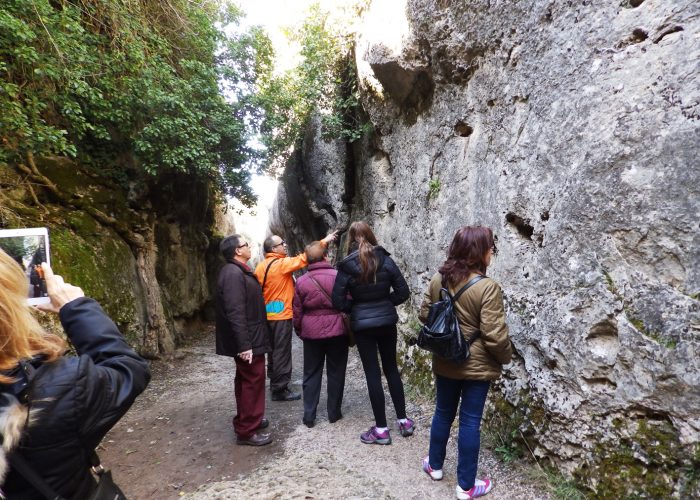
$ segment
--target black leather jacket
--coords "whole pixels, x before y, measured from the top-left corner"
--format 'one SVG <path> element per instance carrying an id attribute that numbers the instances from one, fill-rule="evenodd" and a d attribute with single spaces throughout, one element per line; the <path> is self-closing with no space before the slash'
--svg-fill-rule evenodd
<path id="1" fill-rule="evenodd" d="M 44 362 L 40 359 L 31 360 L 34 370 L 23 370 L 19 367 L 7 374 L 21 378 L 22 374 L 31 371 L 25 393 L 15 394 L 18 384 L 0 385 L 0 392 L 8 396 L 2 398 L 1 412 L 11 413 L 12 407 L 28 406 L 30 418 L 15 453 L 20 453 L 53 490 L 68 499 L 88 499 L 96 484 L 90 472 L 90 453 L 129 408 L 138 394 L 144 390 L 150 379 L 149 365 L 129 347 L 114 324 L 94 299 L 78 298 L 61 307 L 59 318 L 78 355 L 62 357 L 52 362 Z M 2 488 L 9 499 L 43 499 L 41 495 L 28 485 L 20 474 L 10 468 Z"/>
<path id="2" fill-rule="evenodd" d="M 333 290 L 332 297 L 334 308 L 350 313 L 352 331 L 359 331 L 377 327 L 395 325 L 398 321 L 396 306 L 406 301 L 410 294 L 408 286 L 402 274 L 388 252 L 382 246 L 376 246 L 373 251 L 379 260 L 375 280 L 366 284 L 360 283 L 358 279 L 361 270 L 358 251 L 352 252 L 337 265 L 338 273 Z M 351 299 L 347 298 L 349 292 Z"/>

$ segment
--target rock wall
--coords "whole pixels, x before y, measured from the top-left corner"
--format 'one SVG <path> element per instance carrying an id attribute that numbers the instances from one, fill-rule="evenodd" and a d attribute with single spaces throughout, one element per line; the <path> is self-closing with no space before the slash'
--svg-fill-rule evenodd
<path id="1" fill-rule="evenodd" d="M 133 345 L 148 357 L 173 352 L 177 340 L 199 327 L 202 313 L 209 300 L 208 266 L 217 267 L 217 255 L 209 255 L 209 243 L 216 235 L 213 198 L 207 185 L 175 177 L 155 188 L 141 183 L 133 183 L 127 187 L 88 174 L 76 163 L 62 157 L 37 158 L 33 166 L 0 165 L 0 227 L 49 227 L 52 266 L 70 282 L 83 288 L 87 295 L 97 299 Z"/>
<path id="2" fill-rule="evenodd" d="M 414 295 L 401 314 L 405 332 L 415 327 L 415 311 L 427 281 L 441 263 L 455 229 L 466 224 L 488 225 L 497 233 L 499 253 L 489 273 L 503 285 L 512 337 L 517 353 L 498 388 L 507 404 L 496 404 L 496 410 L 518 413 L 518 426 L 538 457 L 547 459 L 602 496 L 688 497 L 698 493 L 697 469 L 700 465 L 700 162 L 700 4 L 692 0 L 552 1 L 509 2 L 489 0 L 409 0 L 402 10 L 393 2 L 373 1 L 357 39 L 356 57 L 364 107 L 376 132 L 353 146 L 321 141 L 316 121 L 310 126 L 303 149 L 290 164 L 273 217 L 275 230 L 307 241 L 327 229 L 308 226 L 312 220 L 327 227 L 365 218 L 402 267 Z M 407 345 L 404 371 L 426 374 L 425 359 Z"/>

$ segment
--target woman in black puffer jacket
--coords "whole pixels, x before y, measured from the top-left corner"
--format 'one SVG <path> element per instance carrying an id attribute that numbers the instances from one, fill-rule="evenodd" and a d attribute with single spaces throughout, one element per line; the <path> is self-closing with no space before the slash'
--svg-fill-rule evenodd
<path id="1" fill-rule="evenodd" d="M 20 266 L 0 249 L 0 394 L 0 432 L 4 441 L 0 455 L 0 482 L 6 498 L 28 500 L 45 498 L 13 466 L 10 454 L 20 455 L 55 494 L 67 499 L 85 499 L 91 497 L 96 488 L 96 481 L 90 470 L 92 452 L 112 426 L 125 414 L 135 399 L 147 386 L 150 376 L 148 364 L 128 346 L 114 324 L 95 301 L 84 297 L 81 289 L 64 283 L 60 276 L 55 276 L 48 265 L 43 265 L 51 304 L 39 307 L 47 311 L 57 312 L 68 337 L 79 355 L 64 358 L 65 344 L 60 337 L 44 332 L 32 315 L 26 303 L 28 282 Z"/>
<path id="2" fill-rule="evenodd" d="M 351 324 L 366 377 L 370 399 L 376 425 L 360 435 L 362 443 L 390 445 L 391 439 L 385 412 L 385 399 L 381 381 L 381 373 L 377 357 L 378 351 L 398 420 L 398 429 L 403 437 L 413 434 L 414 422 L 406 417 L 404 388 L 397 365 L 396 352 L 398 315 L 395 308 L 409 298 L 409 291 L 406 281 L 388 252 L 378 244 L 373 232 L 365 222 L 353 222 L 350 227 L 348 235 L 348 245 L 349 255 L 338 264 L 338 272 L 332 294 L 333 304 L 336 309 L 350 313 Z"/>

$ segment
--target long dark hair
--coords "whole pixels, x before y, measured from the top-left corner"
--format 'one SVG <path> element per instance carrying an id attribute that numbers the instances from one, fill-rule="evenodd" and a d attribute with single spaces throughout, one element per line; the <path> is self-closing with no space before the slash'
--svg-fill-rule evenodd
<path id="1" fill-rule="evenodd" d="M 374 281 L 378 264 L 378 260 L 373 250 L 378 244 L 375 236 L 368 224 L 363 221 L 356 221 L 351 224 L 348 233 L 348 243 L 347 254 L 356 245 L 359 252 L 359 259 L 361 271 L 359 278 L 360 283 L 367 283 Z"/>
<path id="2" fill-rule="evenodd" d="M 463 226 L 456 233 L 449 248 L 447 259 L 439 269 L 444 285 L 456 286 L 466 280 L 471 273 L 485 275 L 487 264 L 486 260 L 488 253 L 491 249 L 496 250 L 493 234 L 491 228 L 480 226 Z"/>

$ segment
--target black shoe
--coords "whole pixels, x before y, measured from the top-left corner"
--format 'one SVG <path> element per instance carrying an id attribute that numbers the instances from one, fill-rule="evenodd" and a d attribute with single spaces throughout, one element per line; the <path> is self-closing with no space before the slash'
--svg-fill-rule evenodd
<path id="1" fill-rule="evenodd" d="M 261 430 L 266 428 L 269 427 L 270 423 L 270 421 L 265 417 L 263 417 L 259 425 L 256 430 Z"/>
<path id="2" fill-rule="evenodd" d="M 313 428 L 315 425 L 315 420 L 308 420 L 304 419 L 303 421 L 304 425 L 308 428 Z"/>
<path id="3" fill-rule="evenodd" d="M 272 442 L 272 438 L 270 434 L 254 433 L 253 435 L 246 439 L 237 438 L 236 442 L 238 445 L 261 446 L 266 445 Z"/>
<path id="4" fill-rule="evenodd" d="M 329 417 L 329 421 L 330 423 L 334 423 L 342 419 L 344 415 L 340 414 L 338 416 L 334 417 Z"/>
<path id="5" fill-rule="evenodd" d="M 282 390 L 273 392 L 271 397 L 272 401 L 292 401 L 301 399 L 301 394 L 292 392 L 288 389 L 284 389 Z"/>

